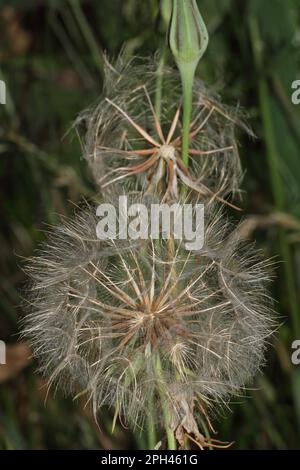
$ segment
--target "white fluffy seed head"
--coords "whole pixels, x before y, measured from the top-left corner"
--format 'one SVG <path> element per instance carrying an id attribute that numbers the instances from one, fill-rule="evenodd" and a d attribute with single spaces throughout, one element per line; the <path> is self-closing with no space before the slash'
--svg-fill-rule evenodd
<path id="1" fill-rule="evenodd" d="M 121 168 L 121 178 L 114 182 L 114 187 L 121 188 L 145 190 L 149 183 L 150 170 L 142 174 L 123 177 L 126 168 L 144 162 L 149 157 L 129 153 L 133 151 L 147 149 L 151 146 L 132 124 L 132 120 L 152 138 L 161 143 L 155 118 L 155 110 L 157 83 L 158 72 L 156 61 L 140 61 L 134 60 L 125 64 L 120 57 L 114 66 L 106 62 L 104 89 L 100 102 L 94 107 L 83 112 L 76 121 L 77 128 L 82 137 L 84 158 L 88 161 L 95 180 L 106 196 L 112 188 L 109 183 L 119 177 Z M 204 184 L 209 191 L 202 193 L 202 199 L 210 198 L 212 193 L 224 197 L 238 192 L 242 174 L 235 132 L 236 126 L 241 126 L 248 131 L 240 119 L 240 110 L 222 105 L 218 96 L 208 90 L 200 80 L 196 78 L 193 93 L 193 110 L 190 145 L 191 151 L 209 152 L 200 155 L 190 154 L 189 170 L 196 183 Z M 166 141 L 175 115 L 181 104 L 182 98 L 179 74 L 172 69 L 165 68 L 162 75 L 163 88 L 160 114 L 157 116 Z M 173 135 L 173 140 L 177 139 L 178 152 L 180 157 L 181 116 L 180 116 Z"/>
<path id="2" fill-rule="evenodd" d="M 148 413 L 155 413 L 159 421 L 164 409 L 168 409 L 172 427 L 180 441 L 180 429 L 199 437 L 194 412 L 196 405 L 203 416 L 228 402 L 231 396 L 240 394 L 263 364 L 266 345 L 274 326 L 271 303 L 266 292 L 271 262 L 264 262 L 250 245 L 242 243 L 226 219 L 213 208 L 214 201 L 237 193 L 242 176 L 235 134 L 235 125 L 242 125 L 237 111 L 224 106 L 199 80 L 195 81 L 188 168 L 183 168 L 181 159 L 180 80 L 176 71 L 166 68 L 162 76 L 163 90 L 160 110 L 155 108 L 158 73 L 155 61 L 124 64 L 121 57 L 113 68 L 107 61 L 103 97 L 98 105 L 82 114 L 76 123 L 80 131 L 84 129 L 83 152 L 106 201 L 114 203 L 120 194 L 139 199 L 148 204 L 157 196 L 161 203 L 161 193 L 149 190 L 168 175 L 164 188 L 170 189 L 171 196 L 179 199 L 179 184 L 185 183 L 198 202 L 206 202 L 205 242 L 201 251 L 188 252 L 182 242 L 171 240 L 146 240 L 138 242 L 102 241 L 96 237 L 96 210 L 89 206 L 70 220 L 66 220 L 49 235 L 48 240 L 28 265 L 27 271 L 32 280 L 28 305 L 30 310 L 25 322 L 24 334 L 30 339 L 41 370 L 49 380 L 49 385 L 59 386 L 72 395 L 86 395 L 96 414 L 103 405 L 113 406 L 122 419 L 135 425 L 142 425 Z"/>
<path id="3" fill-rule="evenodd" d="M 95 210 L 90 207 L 80 213 L 71 221 L 66 220 L 54 230 L 37 256 L 30 261 L 27 270 L 32 280 L 29 307 L 24 333 L 30 340 L 42 371 L 48 377 L 50 385 L 59 386 L 72 395 L 84 393 L 93 404 L 95 414 L 104 405 L 113 406 L 123 419 L 134 424 L 142 424 L 154 401 L 158 420 L 163 406 L 168 406 L 175 423 L 179 424 L 184 417 L 186 407 L 191 411 L 198 400 L 208 408 L 217 409 L 233 395 L 239 394 L 263 364 L 267 340 L 274 327 L 273 317 L 266 289 L 269 278 L 270 263 L 262 261 L 251 246 L 241 243 L 231 232 L 230 226 L 220 213 L 211 212 L 207 215 L 205 244 L 201 252 L 187 252 L 180 242 L 147 240 L 133 246 L 97 240 Z"/>

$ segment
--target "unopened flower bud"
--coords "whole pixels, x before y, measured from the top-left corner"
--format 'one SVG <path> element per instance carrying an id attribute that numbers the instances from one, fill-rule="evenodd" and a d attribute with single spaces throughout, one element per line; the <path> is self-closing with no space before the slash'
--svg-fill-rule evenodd
<path id="1" fill-rule="evenodd" d="M 173 0 L 173 9 L 169 37 L 170 47 L 174 56 L 174 58 L 179 68 L 183 65 L 188 63 L 196 67 L 207 47 L 208 43 L 208 33 L 205 25 L 198 8 L 196 0 Z"/>

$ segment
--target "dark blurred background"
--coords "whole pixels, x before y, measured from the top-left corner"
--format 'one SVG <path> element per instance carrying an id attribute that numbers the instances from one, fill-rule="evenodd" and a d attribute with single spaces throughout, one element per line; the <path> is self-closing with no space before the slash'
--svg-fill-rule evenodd
<path id="1" fill-rule="evenodd" d="M 144 448 L 144 436 L 119 427 L 111 435 L 111 412 L 105 409 L 99 419 L 101 430 L 96 427 L 87 407 L 50 391 L 48 398 L 44 380 L 34 372 L 36 365 L 30 359 L 30 350 L 24 342 L 19 342 L 19 323 L 23 313 L 21 294 L 25 277 L 20 267 L 23 257 L 29 257 L 44 236 L 42 231 L 47 223 L 57 223 L 59 214 L 72 214 L 74 204 L 92 196 L 95 189 L 81 156 L 80 145 L 73 131 L 67 133 L 81 109 L 96 102 L 101 91 L 103 72 L 103 53 L 115 58 L 122 48 L 125 56 L 154 54 L 165 42 L 166 30 L 162 20 L 159 0 L 20 0 L 10 1 L 0 0 L 0 79 L 5 81 L 7 88 L 7 104 L 0 106 L 0 194 L 1 216 L 0 253 L 1 276 L 0 311 L 0 339 L 7 343 L 7 366 L 0 365 L 0 449 L 86 449 L 90 448 L 119 449 Z M 273 292 L 281 325 L 269 351 L 267 367 L 244 397 L 233 402 L 230 411 L 214 421 L 221 440 L 235 441 L 234 449 L 300 449 L 300 366 L 291 365 L 292 342 L 300 337 L 300 107 L 292 104 L 292 82 L 300 77 L 300 0 L 199 0 L 198 3 L 210 33 L 210 46 L 198 69 L 198 75 L 221 94 L 227 104 L 238 104 L 248 112 L 248 121 L 257 136 L 255 140 L 239 134 L 243 167 L 246 171 L 243 186 L 244 217 L 250 217 L 245 227 L 247 233 L 268 256 L 276 256 L 279 262 Z"/>

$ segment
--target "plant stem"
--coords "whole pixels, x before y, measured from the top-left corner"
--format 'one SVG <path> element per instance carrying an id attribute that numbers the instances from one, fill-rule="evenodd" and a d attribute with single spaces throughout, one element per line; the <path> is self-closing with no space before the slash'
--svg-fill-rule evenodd
<path id="1" fill-rule="evenodd" d="M 193 85 L 195 73 L 195 64 L 189 64 L 189 67 L 185 66 L 185 70 L 181 72 L 182 79 L 183 95 L 183 120 L 182 143 L 182 159 L 185 165 L 188 167 L 189 159 L 189 149 L 190 131 L 190 127 L 192 112 Z"/>
<path id="2" fill-rule="evenodd" d="M 157 117 L 160 122 L 161 116 L 162 101 L 163 79 L 163 74 L 166 56 L 167 49 L 165 43 L 162 49 L 162 51 L 161 56 L 159 60 L 157 71 L 156 89 L 155 92 L 155 106 L 154 106 Z"/>
<path id="3" fill-rule="evenodd" d="M 297 141 L 300 146 L 300 131 L 298 121 L 298 114 L 295 110 L 295 105 L 294 107 L 292 103 L 290 97 L 289 97 L 285 88 L 280 80 L 276 75 L 272 79 L 272 83 L 274 91 L 278 99 L 280 105 L 283 111 L 287 117 L 287 122 L 294 137 Z"/>
<path id="4" fill-rule="evenodd" d="M 103 72 L 103 59 L 100 50 L 99 45 L 98 45 L 90 26 L 82 9 L 81 3 L 77 0 L 73 1 L 69 0 L 70 7 L 71 7 L 75 17 L 81 29 L 82 34 L 87 44 L 90 48 L 93 58 L 94 62 L 98 68 L 101 75 Z"/>
<path id="5" fill-rule="evenodd" d="M 169 411 L 168 404 L 166 403 L 165 405 L 166 396 L 160 385 L 159 390 L 159 392 L 162 406 L 164 422 L 166 434 L 167 436 L 168 450 L 175 450 L 177 449 L 175 436 L 173 431 L 170 427 L 171 417 Z M 157 356 L 156 359 L 155 364 L 155 368 L 157 375 L 158 381 L 163 382 L 161 363 L 159 356 Z"/>
<path id="6" fill-rule="evenodd" d="M 155 426 L 155 422 L 153 416 L 154 414 L 153 399 L 149 405 L 150 410 L 149 408 L 148 424 L 147 428 L 148 444 L 148 448 L 149 450 L 153 450 L 157 442 L 157 438 Z"/>

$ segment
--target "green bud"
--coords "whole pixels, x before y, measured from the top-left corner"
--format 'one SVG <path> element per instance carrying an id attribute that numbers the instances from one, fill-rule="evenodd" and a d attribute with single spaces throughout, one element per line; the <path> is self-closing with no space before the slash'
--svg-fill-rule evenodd
<path id="1" fill-rule="evenodd" d="M 184 164 L 188 167 L 189 155 L 189 147 L 190 125 L 192 113 L 192 98 L 194 77 L 197 66 L 208 45 L 208 33 L 205 25 L 198 8 L 196 0 L 173 0 L 173 7 L 170 25 L 169 39 L 170 47 L 181 76 L 183 95 L 183 117 L 182 140 L 182 159 Z"/>
<path id="2" fill-rule="evenodd" d="M 199 11 L 196 0 L 173 0 L 173 7 L 169 38 L 170 47 L 176 62 L 179 68 L 183 65 L 188 63 L 196 68 L 199 61 L 207 48 L 208 42 L 208 33 L 204 22 Z"/>

